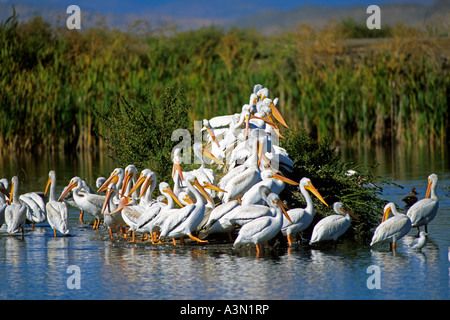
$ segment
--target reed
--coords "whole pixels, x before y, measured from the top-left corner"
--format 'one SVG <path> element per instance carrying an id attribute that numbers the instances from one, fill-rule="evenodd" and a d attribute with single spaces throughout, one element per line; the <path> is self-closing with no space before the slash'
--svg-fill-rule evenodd
<path id="1" fill-rule="evenodd" d="M 212 26 L 192 31 L 177 31 L 160 28 L 140 30 L 135 28 L 126 31 L 112 30 L 101 24 L 81 32 L 53 26 L 39 17 L 20 22 L 15 14 L 0 24 L 0 147 L 17 149 L 62 148 L 66 150 L 91 150 L 99 147 L 101 139 L 97 134 L 100 125 L 94 114 L 107 112 L 120 94 L 144 102 L 149 88 L 155 96 L 156 104 L 165 87 L 174 83 L 183 87 L 190 107 L 189 114 L 191 121 L 223 114 L 238 112 L 247 101 L 253 84 L 260 83 L 272 89 L 271 96 L 280 98 L 280 109 L 295 129 L 304 128 L 320 139 L 331 134 L 338 143 L 366 144 L 375 143 L 412 143 L 416 142 L 447 143 L 449 131 L 449 39 L 445 37 L 430 37 L 426 30 L 432 30 L 432 35 L 449 33 L 428 27 L 424 30 L 409 29 L 402 26 L 393 26 L 390 30 L 391 39 L 346 39 L 346 29 L 333 22 L 321 29 L 306 26 L 271 37 L 264 36 L 251 29 L 224 29 Z"/>

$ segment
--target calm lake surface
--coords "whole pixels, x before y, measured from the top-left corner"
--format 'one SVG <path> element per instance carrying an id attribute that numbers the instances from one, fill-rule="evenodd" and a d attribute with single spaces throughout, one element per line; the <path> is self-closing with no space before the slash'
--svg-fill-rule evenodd
<path id="1" fill-rule="evenodd" d="M 130 244 L 117 240 L 110 241 L 106 228 L 94 230 L 78 221 L 79 211 L 70 208 L 70 236 L 53 238 L 53 232 L 47 223 L 36 225 L 34 232 L 27 228 L 24 239 L 19 235 L 10 237 L 3 226 L 0 230 L 0 299 L 183 299 L 203 300 L 218 299 L 285 300 L 308 299 L 449 299 L 450 275 L 449 249 L 450 243 L 450 207 L 448 183 L 450 179 L 449 160 L 446 148 L 432 150 L 423 146 L 394 150 L 375 148 L 355 150 L 348 148 L 342 149 L 344 159 L 354 161 L 356 165 L 364 166 L 379 163 L 374 172 L 383 179 L 402 185 L 404 189 L 391 185 L 384 185 L 383 198 L 403 207 L 402 199 L 414 185 L 419 193 L 419 199 L 424 197 L 429 173 L 436 173 L 439 177 L 437 192 L 440 199 L 440 208 L 437 216 L 428 227 L 429 235 L 427 243 L 421 252 L 414 252 L 408 246 L 418 231 L 413 230 L 399 242 L 395 255 L 389 251 L 389 245 L 382 245 L 371 248 L 368 243 L 339 242 L 336 249 L 328 246 L 316 249 L 299 243 L 289 249 L 261 254 L 257 259 L 255 250 L 234 250 L 230 245 L 198 246 L 174 247 L 170 244 L 157 246 L 139 243 Z M 99 176 L 108 176 L 116 165 L 107 157 L 86 155 L 77 159 L 59 154 L 52 156 L 0 156 L 0 177 L 20 176 L 20 192 L 44 190 L 50 169 L 57 172 L 57 194 L 60 194 L 73 176 L 79 175 L 95 188 L 95 179 Z M 80 274 L 80 289 L 70 289 L 72 276 Z M 371 284 L 378 269 L 380 289 L 369 289 L 367 283 Z"/>

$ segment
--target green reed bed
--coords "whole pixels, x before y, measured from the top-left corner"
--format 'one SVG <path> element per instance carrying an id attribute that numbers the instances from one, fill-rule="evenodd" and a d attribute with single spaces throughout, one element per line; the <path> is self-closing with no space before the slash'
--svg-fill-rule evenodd
<path id="1" fill-rule="evenodd" d="M 105 130 L 95 117 L 96 112 L 104 114 L 112 107 L 119 95 L 142 101 L 146 99 L 148 89 L 157 100 L 167 86 L 174 83 L 183 87 L 190 108 L 189 113 L 191 121 L 223 114 L 239 112 L 243 104 L 247 102 L 253 85 L 259 83 L 272 89 L 271 96 L 280 98 L 280 110 L 294 128 L 305 128 L 320 139 L 331 134 L 338 143 L 409 142 L 423 141 L 446 142 L 449 134 L 449 38 L 429 38 L 424 31 L 412 30 L 405 35 L 404 27 L 400 36 L 396 35 L 396 27 L 390 28 L 390 39 L 374 40 L 368 44 L 355 45 L 345 39 L 346 33 L 332 24 L 319 30 L 306 26 L 271 37 L 261 35 L 256 30 L 224 29 L 217 27 L 207 27 L 197 30 L 180 32 L 158 28 L 147 32 L 133 30 L 123 31 L 108 28 L 103 25 L 78 31 L 53 26 L 39 17 L 20 22 L 15 15 L 0 24 L 0 147 L 33 150 L 41 148 L 91 149 L 99 147 L 101 140 L 95 132 Z"/>

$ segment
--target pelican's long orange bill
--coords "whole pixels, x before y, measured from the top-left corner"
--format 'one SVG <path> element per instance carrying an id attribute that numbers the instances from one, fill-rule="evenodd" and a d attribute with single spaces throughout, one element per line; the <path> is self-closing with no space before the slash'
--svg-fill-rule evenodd
<path id="1" fill-rule="evenodd" d="M 51 184 L 52 179 L 50 177 L 47 182 L 46 187 L 44 192 L 44 196 L 46 196 L 49 188 Z"/>
<path id="2" fill-rule="evenodd" d="M 147 178 L 148 177 L 142 176 L 136 181 L 136 182 L 132 188 L 129 193 L 129 195 L 132 195 L 143 183 Z M 141 197 L 142 193 L 141 191 L 141 195 L 140 193 L 139 198 Z"/>
<path id="3" fill-rule="evenodd" d="M 78 186 L 78 183 L 72 183 L 68 185 L 60 196 L 57 201 L 61 201 L 72 189 Z"/>
<path id="4" fill-rule="evenodd" d="M 430 180 L 428 180 L 428 183 L 426 193 L 425 198 L 429 198 L 430 197 L 431 189 L 432 181 Z"/>
<path id="5" fill-rule="evenodd" d="M 271 102 L 270 106 L 272 113 L 275 118 L 276 119 L 282 124 L 286 127 L 288 128 L 288 126 L 283 118 L 281 114 L 274 104 L 272 103 Z"/>
<path id="6" fill-rule="evenodd" d="M 282 176 L 278 174 L 274 173 L 272 176 L 272 178 L 275 178 L 285 182 L 289 184 L 298 186 L 299 184 L 299 183 L 286 177 Z"/>
<path id="7" fill-rule="evenodd" d="M 184 179 L 182 172 L 181 165 L 179 163 L 175 162 L 174 161 L 172 172 L 172 178 L 174 178 L 176 170 L 177 172 L 178 170 L 179 175 L 181 180 L 185 180 Z"/>
<path id="8" fill-rule="evenodd" d="M 122 197 L 120 200 L 117 208 L 111 212 L 110 212 L 105 215 L 111 215 L 115 214 L 115 213 L 120 211 L 130 203 L 130 199 L 127 197 Z"/>
<path id="9" fill-rule="evenodd" d="M 173 191 L 171 190 L 173 189 L 167 188 L 165 190 L 173 199 L 181 208 L 185 206 L 180 202 L 180 201 Z"/>
<path id="10" fill-rule="evenodd" d="M 382 223 L 388 219 L 391 209 L 390 205 L 384 212 L 382 219 L 381 223 L 382 221 Z"/>
<path id="11" fill-rule="evenodd" d="M 227 191 L 220 188 L 214 185 L 207 182 L 204 182 L 203 185 L 204 188 L 206 188 L 220 192 L 228 193 L 227 192 Z"/>
<path id="12" fill-rule="evenodd" d="M 107 207 L 111 196 L 113 192 L 111 191 L 113 190 L 108 189 L 106 193 L 106 197 L 102 207 L 101 214 L 103 214 L 105 212 L 106 208 Z"/>
<path id="13" fill-rule="evenodd" d="M 195 185 L 205 198 L 209 201 L 214 204 L 214 202 L 209 195 L 205 190 L 201 184 L 200 186 L 200 184 L 197 180 L 196 178 L 194 184 Z"/>
<path id="14" fill-rule="evenodd" d="M 275 202 L 281 209 L 284 215 L 288 220 L 290 222 L 293 224 L 292 220 L 291 219 L 286 211 L 284 207 L 284 202 L 283 204 L 281 200 L 280 200 L 276 202 Z"/>
<path id="15" fill-rule="evenodd" d="M 224 166 L 223 162 L 218 159 L 209 151 L 205 149 L 202 149 L 201 151 L 203 155 L 204 155 L 212 160 L 218 164 L 222 166 Z"/>
<path id="16" fill-rule="evenodd" d="M 310 185 L 305 186 L 305 190 L 306 189 L 310 191 L 322 202 L 327 206 L 329 205 L 326 202 L 314 186 L 310 183 L 308 184 Z"/>
<path id="17" fill-rule="evenodd" d="M 360 219 L 354 214 L 350 211 L 345 209 L 342 209 L 341 207 L 340 211 L 347 213 L 348 213 L 353 219 L 358 220 Z"/>
<path id="18" fill-rule="evenodd" d="M 212 139 L 216 144 L 220 149 L 220 145 L 215 135 L 212 130 L 212 128 L 208 127 L 206 127 L 206 128 Z"/>
<path id="19" fill-rule="evenodd" d="M 98 192 L 96 193 L 101 192 L 106 190 L 108 186 L 111 182 L 116 183 L 118 182 L 118 177 L 116 173 L 116 171 L 114 171 L 108 178 L 100 187 L 97 191 Z"/>

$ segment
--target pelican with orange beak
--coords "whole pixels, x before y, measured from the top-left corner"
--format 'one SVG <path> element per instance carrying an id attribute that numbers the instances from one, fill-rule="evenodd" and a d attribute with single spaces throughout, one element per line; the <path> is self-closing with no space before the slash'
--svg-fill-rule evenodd
<path id="1" fill-rule="evenodd" d="M 427 227 L 430 222 L 434 219 L 437 213 L 439 206 L 439 200 L 436 193 L 436 188 L 438 180 L 438 176 L 435 174 L 431 174 L 428 178 L 428 182 L 426 194 L 425 199 L 418 201 L 409 208 L 407 215 L 411 221 L 412 227 L 416 227 L 420 233 L 419 227 L 423 225 L 425 226 L 425 232 L 428 233 Z"/>
<path id="2" fill-rule="evenodd" d="M 346 232 L 349 227 L 351 223 L 351 217 L 354 219 L 359 220 L 352 212 L 344 208 L 343 203 L 337 202 L 333 204 L 333 208 L 337 215 L 331 215 L 324 218 L 319 221 L 314 227 L 310 242 L 308 243 L 311 245 L 321 241 L 332 240 L 336 243 L 337 239 Z"/>
<path id="3" fill-rule="evenodd" d="M 410 231 L 411 227 L 411 220 L 407 215 L 399 213 L 396 208 L 394 203 L 390 202 L 384 208 L 384 212 L 381 224 L 377 227 L 371 240 L 370 247 L 377 243 L 388 242 L 391 244 L 394 252 L 396 251 L 396 242 L 404 236 Z M 390 211 L 393 213 L 393 217 L 389 218 Z"/>
<path id="4" fill-rule="evenodd" d="M 5 222 L 7 226 L 7 232 L 11 235 L 16 232 L 20 230 L 22 231 L 22 238 L 24 234 L 24 229 L 27 216 L 27 206 L 19 200 L 18 188 L 19 184 L 19 180 L 17 176 L 12 177 L 12 182 L 10 196 L 8 201 L 8 205 L 5 210 Z"/>
<path id="5" fill-rule="evenodd" d="M 45 190 L 44 194 L 45 196 L 50 189 L 49 200 L 46 204 L 46 208 L 47 220 L 54 232 L 54 236 L 56 239 L 56 230 L 65 235 L 69 232 L 68 226 L 69 216 L 68 208 L 66 203 L 57 201 L 55 193 L 56 183 L 56 174 L 54 170 L 49 171 L 49 176 Z"/>
<path id="6" fill-rule="evenodd" d="M 273 214 L 272 216 L 264 216 L 253 220 L 243 225 L 239 231 L 238 237 L 236 239 L 233 246 L 237 248 L 247 244 L 256 244 L 257 256 L 260 254 L 260 245 L 262 245 L 269 240 L 275 237 L 280 231 L 283 224 L 283 215 L 287 220 L 292 222 L 289 215 L 281 204 L 281 201 L 277 195 L 272 193 L 266 198 Z"/>
<path id="7" fill-rule="evenodd" d="M 172 238 L 175 246 L 176 244 L 174 239 L 180 238 L 182 239 L 187 236 L 199 243 L 206 243 L 209 241 L 202 240 L 192 235 L 192 232 L 196 230 L 199 225 L 202 221 L 205 213 L 205 205 L 203 202 L 202 195 L 210 201 L 213 202 L 212 200 L 198 181 L 196 177 L 190 176 L 186 178 L 187 187 L 196 198 L 195 204 L 191 204 L 184 207 L 167 216 L 161 227 L 161 238 L 165 237 Z"/>
<path id="8" fill-rule="evenodd" d="M 96 194 L 88 193 L 80 193 L 83 186 L 81 178 L 77 176 L 77 177 L 72 178 L 69 184 L 60 196 L 57 201 L 61 201 L 72 189 L 73 191 L 73 197 L 75 202 L 80 209 L 84 212 L 91 214 L 95 219 L 93 229 L 98 229 L 99 227 L 102 216 L 102 208 L 106 198 L 105 196 Z"/>
<path id="9" fill-rule="evenodd" d="M 300 232 L 306 229 L 311 223 L 313 219 L 314 215 L 314 207 L 313 202 L 309 193 L 310 192 L 316 196 L 321 202 L 328 206 L 326 202 L 317 190 L 312 184 L 309 178 L 304 177 L 300 180 L 299 187 L 302 194 L 305 199 L 307 204 L 306 208 L 297 208 L 288 210 L 288 214 L 292 220 L 290 221 L 286 219 L 283 220 L 283 225 L 281 230 L 283 235 L 287 237 L 288 242 L 289 246 L 292 246 L 291 236 Z"/>

